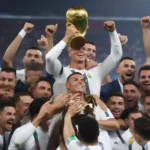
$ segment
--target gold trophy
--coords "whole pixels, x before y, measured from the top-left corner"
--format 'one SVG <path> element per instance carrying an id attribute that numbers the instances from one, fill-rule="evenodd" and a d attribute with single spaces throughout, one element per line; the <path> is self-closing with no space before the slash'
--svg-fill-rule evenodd
<path id="1" fill-rule="evenodd" d="M 79 119 L 84 116 L 86 116 L 90 117 L 95 118 L 94 111 L 94 107 L 98 105 L 97 104 L 95 99 L 92 95 L 89 95 L 85 96 L 85 97 L 82 104 L 83 110 L 78 114 L 74 116 L 72 120 L 75 125 L 77 124 L 78 120 Z"/>
<path id="2" fill-rule="evenodd" d="M 84 36 L 85 36 L 88 25 L 88 14 L 86 10 L 84 10 L 86 9 L 80 6 L 74 6 L 72 7 L 67 11 L 66 16 L 66 21 L 73 24 L 77 29 L 80 33 L 75 35 L 71 40 L 70 43 L 71 48 L 75 49 L 79 49 L 84 46 L 85 42 Z"/>

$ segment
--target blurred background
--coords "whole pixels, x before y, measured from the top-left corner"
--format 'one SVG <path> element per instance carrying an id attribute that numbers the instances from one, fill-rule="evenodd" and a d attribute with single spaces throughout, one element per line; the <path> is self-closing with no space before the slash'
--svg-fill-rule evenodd
<path id="1" fill-rule="evenodd" d="M 145 52 L 143 46 L 141 25 L 140 24 L 140 18 L 144 16 L 150 15 L 150 10 L 149 12 L 150 4 L 150 0 L 87 0 L 41 0 L 28 0 L 24 1 L 18 0 L 1 0 L 0 9 L 0 60 L 2 60 L 3 55 L 5 51 L 11 42 L 22 28 L 25 22 L 28 21 L 35 25 L 33 32 L 25 37 L 15 57 L 14 62 L 14 66 L 18 69 L 23 68 L 22 59 L 25 53 L 27 48 L 34 45 L 37 46 L 37 40 L 44 32 L 46 25 L 50 24 L 54 24 L 58 23 L 58 30 L 55 36 L 54 40 L 54 44 L 56 44 L 63 38 L 65 31 L 65 16 L 66 12 L 71 6 L 80 5 L 86 8 L 89 15 L 89 29 L 85 39 L 93 41 L 97 47 L 97 54 L 96 58 L 98 62 L 102 62 L 106 58 L 110 52 L 110 41 L 108 33 L 103 29 L 103 22 L 107 20 L 114 20 L 116 23 L 117 31 L 122 34 L 128 36 L 129 40 L 127 44 L 123 48 L 123 56 L 129 56 L 135 59 L 136 64 L 138 73 L 139 68 L 144 64 L 146 57 Z M 69 64 L 69 58 L 65 49 L 60 58 L 60 59 L 64 65 Z M 114 68 L 114 70 L 111 74 L 112 79 L 117 79 L 117 74 Z"/>

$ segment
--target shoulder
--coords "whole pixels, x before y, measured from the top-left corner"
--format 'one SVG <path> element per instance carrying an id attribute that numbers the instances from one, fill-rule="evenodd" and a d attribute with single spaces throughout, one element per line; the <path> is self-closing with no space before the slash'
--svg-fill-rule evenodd
<path id="1" fill-rule="evenodd" d="M 69 150 L 76 150 L 77 148 L 80 149 L 83 147 L 83 144 L 78 140 L 76 136 L 73 136 L 69 137 L 66 141 L 66 145 Z"/>
<path id="2" fill-rule="evenodd" d="M 119 84 L 118 80 L 113 80 L 113 81 L 106 84 L 102 86 L 102 89 L 112 88 L 111 87 L 118 84 L 119 86 Z"/>
<path id="3" fill-rule="evenodd" d="M 25 72 L 25 69 L 20 69 L 22 70 L 16 70 L 16 73 L 19 74 L 23 74 L 24 76 Z"/>

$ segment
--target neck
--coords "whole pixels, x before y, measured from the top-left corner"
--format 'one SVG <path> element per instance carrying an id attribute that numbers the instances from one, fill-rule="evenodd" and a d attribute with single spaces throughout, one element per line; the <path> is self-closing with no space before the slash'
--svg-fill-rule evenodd
<path id="1" fill-rule="evenodd" d="M 84 93 L 79 93 L 81 92 L 75 93 L 69 92 L 69 94 L 76 95 L 74 94 L 79 94 L 78 97 L 79 95 L 80 99 L 84 99 Z"/>
<path id="2" fill-rule="evenodd" d="M 141 146 L 143 147 L 150 141 L 146 140 L 142 140 L 141 142 Z"/>
<path id="3" fill-rule="evenodd" d="M 82 143 L 86 146 L 94 146 L 98 144 L 98 141 L 90 143 L 87 143 L 82 141 Z"/>
<path id="4" fill-rule="evenodd" d="M 130 126 L 129 129 L 129 130 L 132 134 L 133 136 L 133 130 Z"/>
<path id="5" fill-rule="evenodd" d="M 21 116 L 20 118 L 18 114 L 16 116 L 16 124 L 22 122 L 20 121 L 24 118 L 21 119 Z"/>
<path id="6" fill-rule="evenodd" d="M 136 106 L 131 108 L 127 108 L 128 112 L 135 111 L 139 109 L 138 103 Z"/>
<path id="7" fill-rule="evenodd" d="M 70 68 L 72 68 L 80 70 L 84 70 L 85 68 L 85 62 L 82 63 L 78 63 L 71 61 L 70 66 Z"/>
<path id="8" fill-rule="evenodd" d="M 124 82 L 123 79 L 119 76 L 119 80 L 123 86 Z"/>

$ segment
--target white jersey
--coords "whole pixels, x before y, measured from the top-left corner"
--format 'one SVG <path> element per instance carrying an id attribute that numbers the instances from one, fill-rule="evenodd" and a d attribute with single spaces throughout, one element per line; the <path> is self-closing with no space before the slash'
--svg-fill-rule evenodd
<path id="1" fill-rule="evenodd" d="M 103 145 L 102 143 L 98 143 L 97 145 L 91 146 L 86 146 L 81 143 L 75 136 L 71 136 L 73 137 L 69 137 L 66 142 L 67 149 L 70 150 L 104 150 Z"/>
<path id="2" fill-rule="evenodd" d="M 13 134 L 11 139 L 10 144 L 8 148 L 8 150 L 34 150 L 36 149 L 36 145 L 34 136 L 33 135 L 36 130 L 38 137 L 39 145 L 41 149 L 42 150 L 47 150 L 48 143 L 55 124 L 62 116 L 61 112 L 60 114 L 56 115 L 48 122 L 49 124 L 49 128 L 47 132 L 43 131 L 39 125 L 37 128 L 30 122 L 16 129 Z"/>
<path id="3" fill-rule="evenodd" d="M 135 141 L 132 145 L 132 150 L 135 150 L 133 149 L 138 150 L 143 150 L 142 146 L 140 145 Z M 144 146 L 145 150 L 150 150 L 150 141 L 145 145 Z"/>
<path id="4" fill-rule="evenodd" d="M 4 149 L 3 148 L 4 140 L 4 135 L 1 135 L 0 133 L 0 150 Z M 7 146 L 8 144 L 10 132 L 6 132 L 4 133 L 5 135 L 5 140 Z"/>
<path id="5" fill-rule="evenodd" d="M 129 148 L 130 142 L 130 138 L 132 138 L 132 134 L 129 129 L 127 130 L 121 135 L 123 140 L 124 140 L 125 144 L 123 144 L 119 137 L 115 140 L 112 146 L 113 148 L 113 150 L 120 150 L 121 147 L 121 150 L 128 150 Z"/>
<path id="6" fill-rule="evenodd" d="M 88 70 L 79 70 L 72 68 L 67 67 L 63 67 L 63 66 L 58 59 L 59 56 L 63 50 L 66 46 L 66 43 L 63 41 L 61 41 L 46 54 L 46 71 L 50 74 L 52 74 L 56 81 L 55 81 L 53 89 L 54 91 L 54 96 L 56 96 L 60 94 L 63 90 L 65 93 L 66 89 L 65 86 L 67 78 L 72 72 L 73 69 L 75 72 L 79 72 L 82 74 L 84 74 L 85 73 L 88 79 L 89 88 L 90 90 L 90 94 L 95 94 L 98 96 L 100 95 L 101 85 L 101 84 L 103 80 L 113 69 L 121 58 L 122 56 L 122 49 L 120 41 L 116 31 L 110 33 L 111 45 L 111 52 L 109 56 L 101 63 L 97 66 Z"/>
<path id="7" fill-rule="evenodd" d="M 24 83 L 26 83 L 25 76 L 25 69 L 20 69 L 22 70 L 16 70 L 16 79 L 19 80 L 20 80 Z"/>

